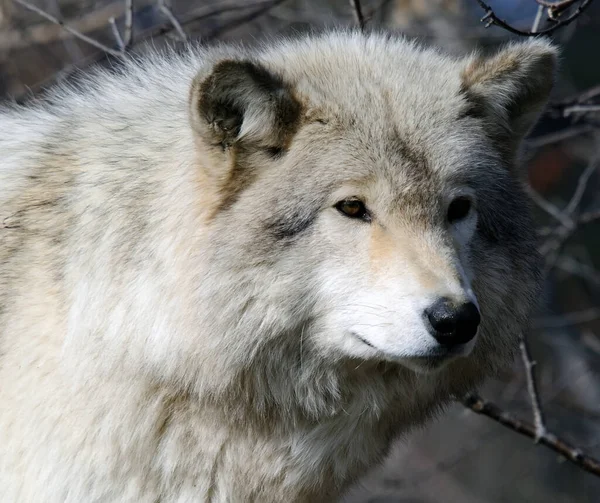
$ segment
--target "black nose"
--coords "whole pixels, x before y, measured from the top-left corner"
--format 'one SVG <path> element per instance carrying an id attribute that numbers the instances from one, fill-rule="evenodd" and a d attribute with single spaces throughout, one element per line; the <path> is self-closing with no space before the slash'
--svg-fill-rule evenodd
<path id="1" fill-rule="evenodd" d="M 428 308 L 425 310 L 425 314 L 431 325 L 432 329 L 432 334 L 440 344 L 449 345 L 455 345 L 464 344 L 471 340 L 476 335 L 481 319 L 479 311 L 475 304 L 471 302 L 459 304 L 448 298 L 440 298 Z"/>

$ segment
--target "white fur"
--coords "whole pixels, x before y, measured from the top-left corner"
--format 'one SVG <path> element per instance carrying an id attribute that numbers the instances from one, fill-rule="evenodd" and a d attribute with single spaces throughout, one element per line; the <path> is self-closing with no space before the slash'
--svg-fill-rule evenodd
<path id="1" fill-rule="evenodd" d="M 465 221 L 449 229 L 435 209 L 470 188 L 455 177 L 471 169 L 489 193 L 501 182 L 512 199 L 520 197 L 520 188 L 509 179 L 481 119 L 455 120 L 466 99 L 460 92 L 461 73 L 468 64 L 389 36 L 336 33 L 275 42 L 255 52 L 233 46 L 190 50 L 185 55 L 154 54 L 113 73 L 97 71 L 81 85 L 54 90 L 50 102 L 3 112 L 0 117 L 0 317 L 0 487 L 2 503 L 79 502 L 330 501 L 384 456 L 392 439 L 431 416 L 454 395 L 463 392 L 509 361 L 516 344 L 515 333 L 525 324 L 536 286 L 526 236 L 530 228 L 524 208 L 498 215 L 498 233 L 522 218 L 520 242 L 489 245 L 475 230 L 488 217 L 478 209 Z M 193 84 L 207 78 L 219 60 L 256 60 L 289 83 L 303 108 L 299 124 L 282 158 L 272 159 L 257 150 L 275 120 L 268 101 L 250 105 L 236 141 L 254 148 L 256 175 L 227 210 L 219 209 L 234 158 L 231 149 L 211 144 L 203 135 Z M 485 316 L 480 335 L 460 358 L 440 360 L 435 372 L 412 359 L 435 353 L 438 345 L 422 322 L 422 310 L 438 296 L 477 300 Z M 275 238 L 273 220 L 317 207 L 310 226 L 292 238 Z M 349 219 L 332 207 L 341 198 L 359 195 L 376 216 L 370 224 Z M 526 62 L 553 50 L 538 42 L 516 48 Z M 427 160 L 426 181 L 414 181 L 410 150 Z M 493 101 L 480 79 L 475 90 Z M 505 85 L 507 94 L 519 89 L 518 82 Z M 424 204 L 418 195 L 426 191 L 432 202 Z M 504 115 L 502 102 L 489 109 Z"/>

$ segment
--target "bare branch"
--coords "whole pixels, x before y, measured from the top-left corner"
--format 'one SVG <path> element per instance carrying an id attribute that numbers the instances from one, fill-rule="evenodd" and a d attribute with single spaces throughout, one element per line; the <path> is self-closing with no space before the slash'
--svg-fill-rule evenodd
<path id="1" fill-rule="evenodd" d="M 123 43 L 124 41 L 124 50 L 125 50 L 131 47 L 133 43 L 133 20 L 134 4 L 133 0 L 125 0 L 125 21 Z"/>
<path id="2" fill-rule="evenodd" d="M 591 223 L 600 220 L 600 210 L 593 210 L 581 214 L 575 221 L 575 225 L 571 228 L 563 226 L 562 225 L 549 230 L 543 228 L 541 234 L 550 237 L 540 246 L 540 253 L 546 257 L 546 262 L 545 273 L 547 274 L 555 265 L 558 259 L 559 253 L 563 246 L 578 229 L 579 226 Z"/>
<path id="3" fill-rule="evenodd" d="M 205 6 L 192 10 L 185 15 L 180 24 L 186 26 L 210 17 L 224 13 L 243 11 L 250 11 L 249 13 L 219 27 L 206 34 L 205 40 L 209 40 L 232 29 L 245 23 L 251 22 L 255 19 L 260 17 L 289 0 L 263 0 L 242 5 L 233 2 L 214 8 Z M 75 65 L 69 65 L 57 74 L 42 80 L 31 86 L 29 91 L 17 97 L 16 102 L 23 102 L 32 92 L 36 93 L 52 84 L 60 78 L 70 75 L 81 68 L 98 63 L 107 57 L 107 53 L 97 53 L 86 57 Z M 136 42 L 168 34 L 175 29 L 169 21 L 158 26 L 154 26 L 136 33 Z M 100 21 L 104 19 L 103 24 L 107 24 L 109 16 L 122 13 L 111 10 L 105 18 L 95 15 L 101 13 L 104 17 L 106 10 L 100 9 L 93 14 L 93 23 L 87 20 L 85 26 L 89 25 L 92 30 L 101 25 Z M 42 37 L 35 38 L 43 43 L 56 38 Z M 113 9 L 122 3 L 112 3 L 108 5 Z M 60 29 L 62 27 L 53 24 L 48 26 Z M 84 15 L 80 21 L 86 19 Z M 3 34 L 0 33 L 0 40 Z"/>
<path id="4" fill-rule="evenodd" d="M 555 263 L 555 267 L 571 275 L 579 277 L 589 283 L 600 285 L 600 271 L 599 271 L 590 265 L 579 261 L 572 257 L 568 256 L 560 256 Z"/>
<path id="5" fill-rule="evenodd" d="M 590 101 L 600 96 L 600 86 L 595 86 L 583 92 L 557 103 L 551 103 L 547 109 L 547 115 L 557 117 L 568 117 L 573 115 L 579 117 L 588 114 L 592 114 L 600 112 L 600 103 Z"/>
<path id="6" fill-rule="evenodd" d="M 591 99 L 600 95 L 600 86 L 594 86 L 581 93 L 577 94 L 575 98 L 577 102 L 581 103 Z"/>
<path id="7" fill-rule="evenodd" d="M 570 229 L 574 227 L 574 223 L 572 219 L 559 208 L 547 200 L 531 187 L 528 187 L 528 193 L 532 201 L 541 209 L 561 223 L 562 226 Z"/>
<path id="8" fill-rule="evenodd" d="M 573 105 L 564 107 L 563 112 L 563 116 L 566 117 L 573 114 L 596 113 L 600 112 L 600 104 L 584 104 L 580 105 Z"/>
<path id="9" fill-rule="evenodd" d="M 540 234 L 542 235 L 567 238 L 580 226 L 600 220 L 600 209 L 597 209 L 584 212 L 577 217 L 571 227 L 562 226 L 554 227 L 548 227 L 540 229 Z"/>
<path id="10" fill-rule="evenodd" d="M 520 343 L 520 350 L 525 369 L 527 387 L 533 414 L 535 430 L 535 439 L 536 443 L 547 434 L 543 412 L 541 406 L 534 370 L 536 363 L 532 358 L 525 336 L 522 335 Z"/>
<path id="11" fill-rule="evenodd" d="M 544 6 L 543 5 L 539 5 L 531 30 L 532 34 L 538 32 L 541 23 L 544 10 Z"/>
<path id="12" fill-rule="evenodd" d="M 159 0 L 158 4 L 160 9 L 163 13 L 169 20 L 172 25 L 177 32 L 182 41 L 187 41 L 188 38 L 182 27 L 180 23 L 172 11 L 170 4 L 170 0 Z"/>
<path id="13" fill-rule="evenodd" d="M 75 37 L 113 56 L 122 57 L 123 53 L 115 50 L 76 30 L 67 25 L 62 21 L 24 0 L 12 0 L 17 4 L 39 15 L 49 21 L 57 25 Z"/>
<path id="14" fill-rule="evenodd" d="M 531 37 L 546 35 L 555 31 L 561 27 L 568 25 L 572 22 L 591 4 L 593 0 L 583 0 L 574 12 L 568 17 L 558 21 L 552 18 L 551 19 L 555 21 L 554 25 L 546 29 L 538 31 L 529 31 L 517 29 L 497 16 L 494 11 L 487 3 L 482 0 L 477 0 L 477 1 L 481 8 L 485 10 L 485 14 L 480 21 L 485 23 L 485 27 L 488 28 L 493 25 L 500 27 L 514 34 Z M 573 3 L 580 0 L 569 0 L 569 2 Z"/>
<path id="15" fill-rule="evenodd" d="M 273 9 L 289 0 L 267 0 L 269 1 L 258 2 L 247 5 L 256 8 L 248 14 L 227 24 L 221 26 L 211 32 L 206 36 L 204 38 L 209 40 L 217 36 L 221 35 L 246 23 L 248 23 L 268 13 Z"/>
<path id="16" fill-rule="evenodd" d="M 54 23 L 36 23 L 32 25 L 20 27 L 16 29 L 10 29 L 6 27 L 0 31 L 0 47 L 7 51 L 28 47 L 37 44 L 41 45 L 67 39 L 72 38 L 71 34 L 60 26 Z M 75 19 L 69 19 L 69 27 L 81 33 L 87 33 L 106 26 L 111 16 L 117 19 L 122 15 L 122 5 L 118 2 L 112 2 L 101 6 L 91 12 L 83 13 Z M 0 3 L 5 0 L 0 0 Z"/>
<path id="17" fill-rule="evenodd" d="M 571 199 L 564 210 L 563 214 L 571 216 L 576 211 L 585 193 L 591 176 L 597 169 L 600 162 L 600 154 L 594 157 L 588 165 L 578 180 L 578 183 L 575 191 Z"/>
<path id="18" fill-rule="evenodd" d="M 364 32 L 365 28 L 365 19 L 363 14 L 361 5 L 360 0 L 350 0 L 350 5 L 352 6 L 356 22 L 360 28 L 360 30 Z"/>
<path id="19" fill-rule="evenodd" d="M 462 401 L 465 406 L 474 412 L 488 417 L 508 428 L 520 434 L 536 440 L 536 429 L 534 425 L 530 423 L 519 419 L 492 403 L 487 401 L 475 394 L 469 394 Z M 593 458 L 585 453 L 580 449 L 571 445 L 565 441 L 548 432 L 539 438 L 538 443 L 551 449 L 581 468 L 597 476 L 600 476 L 600 461 Z"/>
<path id="20" fill-rule="evenodd" d="M 114 36 L 118 46 L 121 51 L 125 51 L 125 45 L 123 40 L 121 36 L 114 17 L 110 17 L 112 18 L 109 18 L 109 23 Z"/>
<path id="21" fill-rule="evenodd" d="M 558 21 L 558 18 L 562 12 L 578 2 L 580 0 L 562 0 L 558 1 L 536 0 L 540 7 L 546 7 L 548 11 L 548 16 L 550 20 L 554 21 Z"/>
<path id="22" fill-rule="evenodd" d="M 558 131 L 527 139 L 526 141 L 529 148 L 538 148 L 546 145 L 558 143 L 576 136 L 582 135 L 590 132 L 596 129 L 592 124 L 583 124 L 581 125 L 567 127 Z"/>
<path id="23" fill-rule="evenodd" d="M 596 220 L 600 219 L 600 210 L 594 210 L 581 214 L 576 218 L 573 216 L 576 212 L 585 192 L 591 176 L 597 169 L 600 162 L 600 153 L 597 153 L 592 159 L 580 177 L 578 181 L 577 187 L 571 199 L 559 216 L 551 213 L 557 220 L 561 221 L 565 220 L 562 224 L 551 231 L 548 235 L 548 239 L 544 242 L 540 248 L 540 252 L 546 257 L 546 263 L 545 272 L 548 273 L 554 266 L 558 258 L 558 255 L 563 245 L 577 230 L 577 226 L 587 224 Z M 545 210 L 555 211 L 555 209 L 549 207 Z"/>

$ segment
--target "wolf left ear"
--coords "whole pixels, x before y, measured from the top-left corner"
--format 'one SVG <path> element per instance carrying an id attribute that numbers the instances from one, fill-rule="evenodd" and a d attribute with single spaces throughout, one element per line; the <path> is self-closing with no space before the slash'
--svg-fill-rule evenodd
<path id="1" fill-rule="evenodd" d="M 490 118 L 504 132 L 508 133 L 509 148 L 515 147 L 531 129 L 546 103 L 553 85 L 558 55 L 557 48 L 542 40 L 532 40 L 525 42 L 511 44 L 492 57 L 484 58 L 476 56 L 468 59 L 461 75 L 463 92 L 477 114 Z"/>
<path id="2" fill-rule="evenodd" d="M 197 77 L 191 90 L 191 121 L 194 131 L 203 137 L 210 143 L 226 148 L 235 144 L 268 148 L 282 148 L 287 138 L 292 132 L 300 116 L 300 104 L 294 96 L 290 87 L 279 77 L 258 63 L 247 61 L 225 60 L 216 64 L 208 76 Z"/>

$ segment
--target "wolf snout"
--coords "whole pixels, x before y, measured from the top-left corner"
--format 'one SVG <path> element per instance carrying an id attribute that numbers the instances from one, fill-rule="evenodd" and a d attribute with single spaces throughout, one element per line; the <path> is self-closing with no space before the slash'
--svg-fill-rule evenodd
<path id="1" fill-rule="evenodd" d="M 429 321 L 431 335 L 441 344 L 447 346 L 452 346 L 465 344 L 473 339 L 477 332 L 481 319 L 480 313 L 476 305 L 472 302 L 457 302 L 447 297 L 443 297 L 438 299 L 424 311 L 425 317 Z"/>

